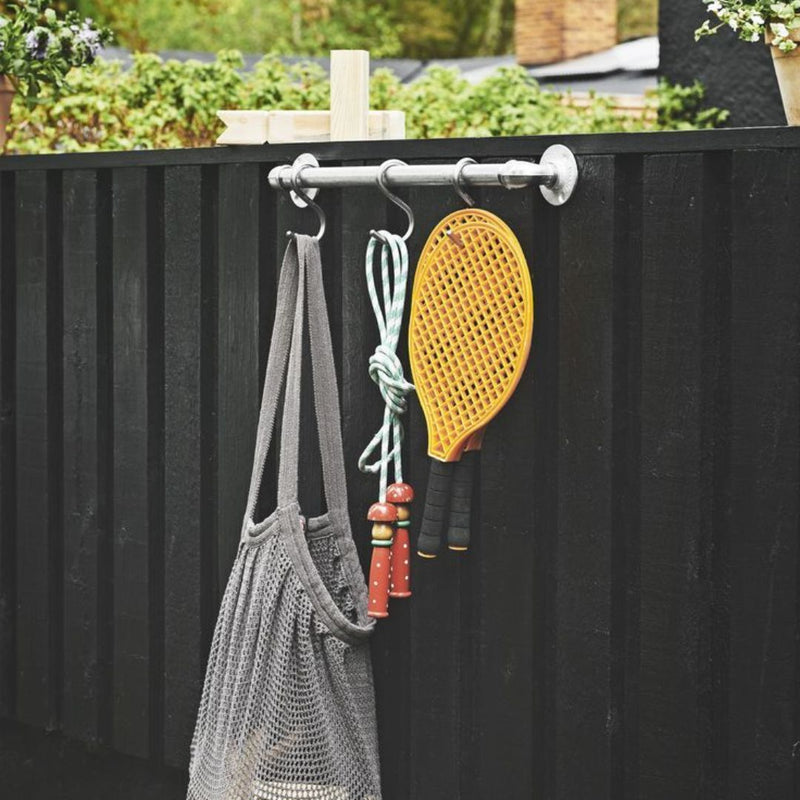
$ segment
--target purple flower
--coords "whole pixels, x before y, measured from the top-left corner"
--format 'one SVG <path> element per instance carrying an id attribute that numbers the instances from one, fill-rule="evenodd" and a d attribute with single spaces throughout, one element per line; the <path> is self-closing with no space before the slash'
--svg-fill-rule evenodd
<path id="1" fill-rule="evenodd" d="M 38 27 L 31 31 L 26 35 L 25 42 L 29 54 L 35 59 L 41 61 L 45 59 L 52 37 L 50 33 L 46 28 Z"/>
<path id="2" fill-rule="evenodd" d="M 100 38 L 100 33 L 92 27 L 92 21 L 88 18 L 77 33 L 75 37 L 76 42 L 82 45 L 86 48 L 88 55 L 90 61 L 94 59 L 102 48 L 102 44 Z"/>

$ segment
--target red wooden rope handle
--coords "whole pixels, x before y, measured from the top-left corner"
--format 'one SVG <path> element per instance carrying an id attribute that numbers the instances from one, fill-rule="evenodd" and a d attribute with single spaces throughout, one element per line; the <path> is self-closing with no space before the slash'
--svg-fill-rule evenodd
<path id="1" fill-rule="evenodd" d="M 391 548 L 388 541 L 386 545 L 374 546 L 372 553 L 369 581 L 368 599 L 369 603 L 368 616 L 376 618 L 384 618 L 388 616 L 389 591 L 391 566 Z"/>

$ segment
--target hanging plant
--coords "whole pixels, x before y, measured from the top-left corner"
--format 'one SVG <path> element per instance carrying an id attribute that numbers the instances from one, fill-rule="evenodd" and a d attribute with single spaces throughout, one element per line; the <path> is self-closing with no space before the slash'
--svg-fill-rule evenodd
<path id="1" fill-rule="evenodd" d="M 787 2 L 771 2 L 767 0 L 703 0 L 708 9 L 716 18 L 716 22 L 708 19 L 695 31 L 695 40 L 716 33 L 726 27 L 734 31 L 741 40 L 755 42 L 765 40 L 770 49 L 780 89 L 787 120 L 790 125 L 800 124 L 800 34 L 800 0 L 791 0 Z"/>
<path id="2" fill-rule="evenodd" d="M 695 40 L 714 34 L 726 27 L 734 31 L 741 40 L 751 42 L 758 42 L 768 36 L 772 45 L 783 52 L 790 52 L 796 49 L 798 42 L 793 36 L 800 27 L 800 0 L 776 3 L 765 0 L 702 0 L 709 10 L 717 19 L 716 23 L 707 19 L 695 32 Z"/>
<path id="3" fill-rule="evenodd" d="M 67 77 L 72 69 L 93 64 L 101 48 L 111 40 L 111 30 L 97 26 L 91 19 L 82 19 L 76 11 L 70 11 L 61 17 L 43 0 L 19 0 L 8 4 L 8 13 L 0 17 L 0 146 L 4 146 L 11 104 L 15 93 L 19 93 L 29 107 L 38 103 L 42 87 L 52 87 L 52 94 L 57 95 L 68 88 Z"/>

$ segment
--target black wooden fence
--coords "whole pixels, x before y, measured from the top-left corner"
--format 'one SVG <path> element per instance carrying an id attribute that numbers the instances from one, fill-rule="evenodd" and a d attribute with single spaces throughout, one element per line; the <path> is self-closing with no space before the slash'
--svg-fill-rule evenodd
<path id="1" fill-rule="evenodd" d="M 395 603 L 373 640 L 386 800 L 537 798 L 584 800 L 790 798 L 800 789 L 798 475 L 800 462 L 800 130 L 743 131 L 559 138 L 579 155 L 582 183 L 568 206 L 548 207 L 537 191 L 484 190 L 478 201 L 510 222 L 530 259 L 537 305 L 532 358 L 515 397 L 487 434 L 476 498 L 477 541 L 469 555 L 415 563 L 413 599 Z M 283 147 L 11 158 L 0 160 L 0 715 L 113 751 L 184 768 L 218 599 L 235 551 L 244 504 L 284 229 L 313 229 L 316 220 L 267 187 L 266 172 L 307 147 Z M 340 382 L 351 507 L 363 559 L 368 557 L 367 509 L 376 487 L 356 470 L 356 457 L 378 423 L 381 401 L 365 370 L 377 336 L 364 285 L 363 258 L 368 228 L 401 223 L 375 189 L 322 192 L 331 225 L 323 250 Z M 324 163 L 537 157 L 553 138 L 314 145 Z M 461 202 L 448 188 L 410 190 L 418 224 L 412 260 L 433 223 Z M 422 495 L 427 474 L 424 422 L 416 405 L 409 417 L 411 479 Z M 304 504 L 319 501 L 319 470 L 305 470 Z"/>

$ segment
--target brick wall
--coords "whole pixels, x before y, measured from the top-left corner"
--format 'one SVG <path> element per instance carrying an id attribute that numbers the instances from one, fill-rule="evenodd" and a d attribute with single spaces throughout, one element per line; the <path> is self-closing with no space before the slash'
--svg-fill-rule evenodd
<path id="1" fill-rule="evenodd" d="M 515 50 L 518 62 L 525 65 L 549 63 L 603 50 L 615 45 L 617 40 L 617 0 L 516 0 L 515 41 Z"/>

